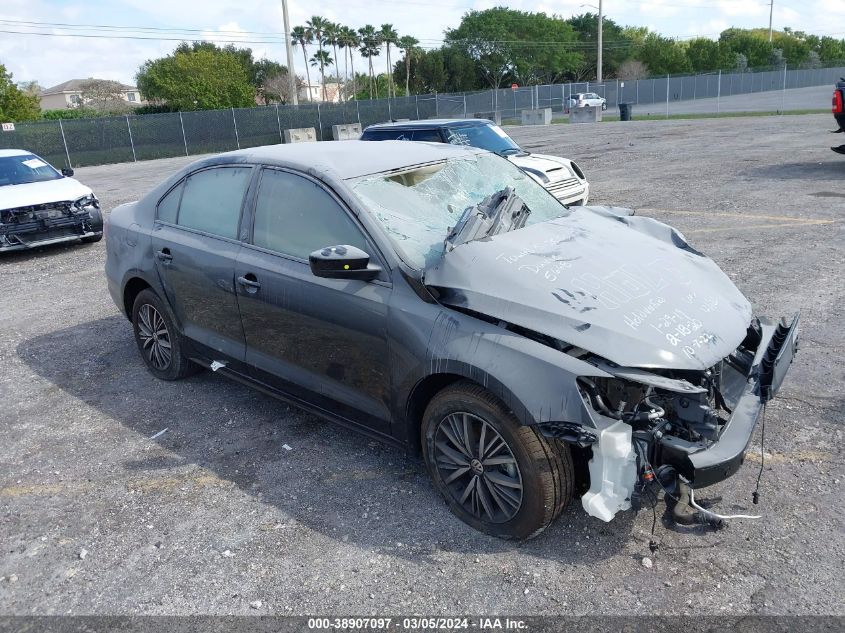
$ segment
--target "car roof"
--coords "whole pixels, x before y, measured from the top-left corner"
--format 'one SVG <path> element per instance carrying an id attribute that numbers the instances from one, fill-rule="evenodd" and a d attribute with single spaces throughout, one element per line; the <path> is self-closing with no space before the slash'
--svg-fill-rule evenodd
<path id="1" fill-rule="evenodd" d="M 437 143 L 422 143 L 403 141 L 385 141 L 376 143 L 354 140 L 299 143 L 263 146 L 230 152 L 216 156 L 209 161 L 214 163 L 243 161 L 288 167 L 307 172 L 329 172 L 336 178 L 343 180 L 446 160 L 451 158 L 486 152 L 477 148 Z M 220 161 L 225 157 L 235 160 Z"/>
<path id="2" fill-rule="evenodd" d="M 31 155 L 33 153 L 25 150 L 15 149 L 0 149 L 0 157 L 6 157 L 27 155 Z"/>
<path id="3" fill-rule="evenodd" d="M 429 129 L 445 127 L 469 127 L 487 124 L 492 124 L 491 120 L 476 118 L 467 118 L 465 119 L 435 119 L 404 121 L 398 121 L 379 123 L 368 126 L 365 130 L 396 129 Z"/>

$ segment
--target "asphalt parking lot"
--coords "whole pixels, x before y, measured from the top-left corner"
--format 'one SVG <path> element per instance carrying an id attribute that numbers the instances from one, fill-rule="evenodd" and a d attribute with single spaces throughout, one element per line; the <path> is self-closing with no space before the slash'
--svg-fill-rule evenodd
<path id="1" fill-rule="evenodd" d="M 0 610 L 6 614 L 483 614 L 845 614 L 845 520 L 844 489 L 845 399 L 845 160 L 828 149 L 838 143 L 830 115 L 617 123 L 508 129 L 528 150 L 576 158 L 591 181 L 593 203 L 627 206 L 677 226 L 695 246 L 715 259 L 751 300 L 758 314 L 787 315 L 802 310 L 802 347 L 778 399 L 767 407 L 761 505 L 751 506 L 751 494 L 760 464 L 759 428 L 744 466 L 734 478 L 707 491 L 707 496 L 722 495 L 721 511 L 761 513 L 761 521 L 735 521 L 719 532 L 658 524 L 659 551 L 648 552 L 652 512 L 623 513 L 608 525 L 586 515 L 576 500 L 542 536 L 525 543 L 504 542 L 478 534 L 450 514 L 433 489 L 419 459 L 341 429 L 208 372 L 177 383 L 161 383 L 148 374 L 137 355 L 129 324 L 110 301 L 103 274 L 104 244 L 58 247 L 0 258 L 0 431 Z M 107 210 L 139 196 L 189 158 L 77 169 L 77 177 L 95 190 Z"/>

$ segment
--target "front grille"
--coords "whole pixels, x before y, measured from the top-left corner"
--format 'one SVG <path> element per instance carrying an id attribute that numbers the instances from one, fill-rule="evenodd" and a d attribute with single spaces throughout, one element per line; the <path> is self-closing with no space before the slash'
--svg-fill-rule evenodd
<path id="1" fill-rule="evenodd" d="M 546 185 L 546 189 L 556 197 L 567 192 L 568 190 L 572 190 L 571 193 L 576 193 L 582 189 L 581 184 L 578 179 L 573 177 L 559 181 L 553 182 Z"/>
<path id="2" fill-rule="evenodd" d="M 42 242 L 63 238 L 80 237 L 81 229 L 73 227 L 69 228 L 56 228 L 28 234 L 25 237 L 17 234 L 10 235 L 12 243 L 17 242 L 26 246 L 32 246 Z"/>
<path id="3" fill-rule="evenodd" d="M 22 221 L 6 224 L 0 224 L 0 234 L 18 234 L 41 233 L 54 229 L 70 227 L 78 228 L 80 231 L 84 222 L 89 222 L 91 215 L 87 212 L 70 216 L 64 215 L 56 217 L 49 217 L 36 220 Z"/>

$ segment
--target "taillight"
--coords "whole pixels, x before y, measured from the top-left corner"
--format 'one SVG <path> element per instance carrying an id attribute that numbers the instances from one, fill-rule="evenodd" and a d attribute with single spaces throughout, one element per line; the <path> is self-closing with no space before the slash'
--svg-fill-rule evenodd
<path id="1" fill-rule="evenodd" d="M 833 94 L 832 105 L 832 113 L 837 114 L 843 113 L 843 99 L 842 90 L 836 89 Z"/>

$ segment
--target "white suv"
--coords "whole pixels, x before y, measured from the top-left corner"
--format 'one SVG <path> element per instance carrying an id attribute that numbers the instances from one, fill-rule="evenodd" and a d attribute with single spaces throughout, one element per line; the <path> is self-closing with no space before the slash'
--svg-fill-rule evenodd
<path id="1" fill-rule="evenodd" d="M 607 106 L 606 99 L 601 97 L 595 93 L 574 93 L 568 101 L 569 108 L 588 106 L 600 106 L 602 110 L 606 110 Z"/>

